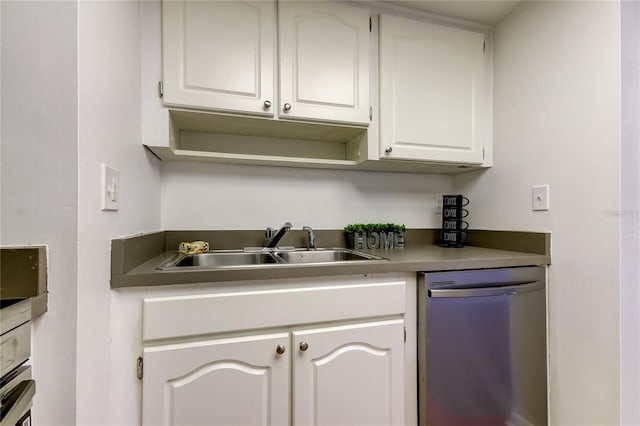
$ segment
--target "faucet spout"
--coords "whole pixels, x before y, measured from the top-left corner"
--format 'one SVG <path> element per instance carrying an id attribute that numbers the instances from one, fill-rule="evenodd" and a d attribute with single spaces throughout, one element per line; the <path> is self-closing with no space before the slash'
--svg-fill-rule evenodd
<path id="1" fill-rule="evenodd" d="M 265 233 L 265 247 L 270 248 L 275 248 L 279 242 L 290 229 L 291 229 L 292 225 L 290 222 L 285 222 L 280 229 L 277 230 L 277 231 L 272 228 L 268 227 Z"/>
<path id="2" fill-rule="evenodd" d="M 303 226 L 303 231 L 306 231 L 308 235 L 308 242 L 307 247 L 310 249 L 315 249 L 315 235 L 313 229 L 309 226 Z"/>

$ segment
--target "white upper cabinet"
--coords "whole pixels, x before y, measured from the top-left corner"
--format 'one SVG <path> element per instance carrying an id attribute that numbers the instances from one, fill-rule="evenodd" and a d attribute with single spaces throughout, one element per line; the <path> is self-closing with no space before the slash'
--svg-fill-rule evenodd
<path id="1" fill-rule="evenodd" d="M 189 107 L 272 116 L 275 103 L 274 94 L 274 67 L 276 31 L 276 21 L 275 2 L 271 1 L 162 1 L 163 80 L 164 103 L 169 106 Z"/>
<path id="2" fill-rule="evenodd" d="M 353 123 L 366 125 L 369 121 L 369 13 L 367 9 L 339 3 L 317 2 L 297 2 L 285 1 L 279 3 L 280 91 L 280 117 Z"/>
<path id="3" fill-rule="evenodd" d="M 369 11 L 365 8 L 330 2 L 305 2 L 287 1 L 278 3 L 278 20 L 275 1 L 162 1 L 163 77 L 164 105 L 265 116 L 281 118 L 367 125 L 369 121 Z M 279 64 L 279 87 L 274 87 L 276 81 L 275 72 Z M 279 31 L 279 51 L 276 47 L 276 35 Z"/>
<path id="4" fill-rule="evenodd" d="M 393 7 L 365 2 L 314 0 L 162 0 L 162 26 L 154 33 L 162 32 L 162 47 L 143 40 L 143 55 L 162 50 L 162 101 L 146 102 L 142 110 L 152 137 L 143 134 L 143 139 L 161 159 L 199 158 L 217 162 L 347 168 L 406 172 L 453 173 L 492 165 L 492 46 L 487 27 L 457 21 L 451 25 L 426 22 L 429 18 L 419 13 L 411 17 L 380 13 Z M 142 82 L 148 93 L 160 76 L 157 72 Z M 160 53 L 142 62 L 149 68 L 157 65 Z M 237 136 L 233 144 L 227 135 Z M 437 22 L 452 22 L 443 17 Z"/>
<path id="5" fill-rule="evenodd" d="M 383 14 L 380 18 L 380 145 L 382 158 L 417 160 L 446 163 L 481 164 L 488 123 L 484 47 L 485 38 L 483 33 L 466 30 Z"/>

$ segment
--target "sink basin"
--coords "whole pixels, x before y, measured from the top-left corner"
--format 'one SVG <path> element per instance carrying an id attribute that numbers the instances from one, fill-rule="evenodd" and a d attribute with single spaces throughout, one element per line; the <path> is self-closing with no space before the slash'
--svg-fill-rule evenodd
<path id="1" fill-rule="evenodd" d="M 188 268 L 209 269 L 231 267 L 241 267 L 271 264 L 276 264 L 279 260 L 267 252 L 255 252 L 257 253 L 238 251 L 218 251 L 192 255 L 191 256 L 179 255 L 162 264 L 158 269 L 165 270 Z"/>
<path id="2" fill-rule="evenodd" d="M 384 260 L 384 258 L 348 249 L 317 249 L 315 250 L 305 250 L 283 251 L 278 251 L 274 253 L 277 257 L 281 258 L 284 262 L 296 264 L 317 263 L 351 262 L 355 261 Z"/>
<path id="3" fill-rule="evenodd" d="M 330 249 L 305 249 L 262 251 L 248 251 L 234 250 L 216 251 L 188 256 L 177 254 L 156 268 L 164 270 L 212 269 L 259 266 L 292 264 L 296 265 L 307 264 L 332 263 L 383 260 L 388 260 L 382 257 L 343 248 L 334 248 Z"/>

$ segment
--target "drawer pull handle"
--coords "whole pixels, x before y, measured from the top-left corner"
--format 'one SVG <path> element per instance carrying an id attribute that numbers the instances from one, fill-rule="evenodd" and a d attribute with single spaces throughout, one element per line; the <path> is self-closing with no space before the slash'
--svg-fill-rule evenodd
<path id="1" fill-rule="evenodd" d="M 301 342 L 299 346 L 300 350 L 304 352 L 305 351 L 307 350 L 309 346 L 308 343 L 303 341 L 304 342 Z"/>
<path id="2" fill-rule="evenodd" d="M 276 353 L 280 355 L 284 354 L 286 350 L 285 346 L 281 344 L 279 344 L 276 349 Z"/>

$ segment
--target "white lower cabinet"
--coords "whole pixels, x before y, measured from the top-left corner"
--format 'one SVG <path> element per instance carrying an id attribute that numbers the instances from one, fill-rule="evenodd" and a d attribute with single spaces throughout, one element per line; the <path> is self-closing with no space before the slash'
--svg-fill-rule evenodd
<path id="1" fill-rule="evenodd" d="M 403 375 L 402 371 L 403 335 L 403 319 L 324 328 L 281 333 L 202 341 L 149 348 L 144 349 L 143 408 L 143 425 L 325 425 L 366 426 L 403 424 Z M 293 419 L 288 421 L 292 409 Z"/>
<path id="2" fill-rule="evenodd" d="M 404 339 L 405 281 L 364 283 L 353 282 L 342 285 L 293 287 L 256 291 L 219 293 L 145 299 L 143 307 L 143 334 L 142 425 L 349 425 L 405 425 L 405 366 Z M 216 316 L 236 311 L 225 320 Z M 193 318 L 200 318 L 199 324 L 193 324 Z"/>
<path id="3" fill-rule="evenodd" d="M 143 425 L 283 425 L 288 424 L 289 412 L 289 355 L 286 351 L 282 354 L 277 353 L 278 346 L 285 347 L 288 343 L 288 333 L 272 334 L 193 342 L 147 348 L 144 351 L 143 403 Z"/>
<path id="4" fill-rule="evenodd" d="M 293 425 L 299 425 L 367 426 L 404 424 L 403 347 L 404 320 L 383 321 L 319 329 L 293 331 Z"/>

